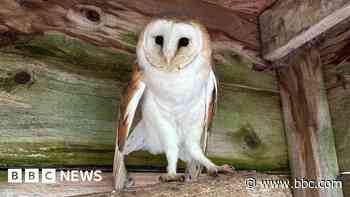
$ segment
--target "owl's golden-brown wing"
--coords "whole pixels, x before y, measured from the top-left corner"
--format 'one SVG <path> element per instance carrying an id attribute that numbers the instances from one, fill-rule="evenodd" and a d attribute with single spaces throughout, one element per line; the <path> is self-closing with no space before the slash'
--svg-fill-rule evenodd
<path id="1" fill-rule="evenodd" d="M 208 133 L 211 128 L 214 116 L 216 111 L 217 99 L 217 91 L 218 93 L 217 87 L 217 83 L 215 75 L 213 71 L 211 70 L 209 75 L 208 86 L 207 84 L 206 107 L 206 114 L 203 126 L 202 143 L 201 141 L 203 151 L 206 152 L 207 148 L 208 137 Z"/>
<path id="2" fill-rule="evenodd" d="M 145 83 L 141 80 L 143 80 L 143 73 L 140 69 L 135 69 L 132 75 L 132 77 L 128 85 L 126 94 L 123 96 L 121 101 L 120 108 L 120 113 L 118 125 L 117 135 L 117 139 L 118 147 L 121 152 L 123 152 L 124 146 L 128 137 L 130 129 L 137 107 L 142 96 L 145 88 Z"/>
<path id="3" fill-rule="evenodd" d="M 213 71 L 210 72 L 210 73 L 207 90 L 207 94 L 206 115 L 206 121 L 204 125 L 206 125 L 206 131 L 207 131 L 211 128 L 213 120 L 214 115 L 215 115 L 217 103 L 217 83 L 215 75 Z"/>
<path id="4" fill-rule="evenodd" d="M 143 80 L 143 73 L 137 66 L 132 75 L 132 77 L 127 87 L 127 90 L 121 100 L 118 125 L 117 136 L 116 142 L 117 144 L 115 151 L 114 162 L 113 166 L 114 182 L 114 188 L 118 190 L 123 188 L 125 186 L 127 178 L 127 173 L 124 162 L 124 156 L 123 152 L 124 146 L 128 137 L 130 129 L 137 107 L 142 96 L 146 86 Z"/>

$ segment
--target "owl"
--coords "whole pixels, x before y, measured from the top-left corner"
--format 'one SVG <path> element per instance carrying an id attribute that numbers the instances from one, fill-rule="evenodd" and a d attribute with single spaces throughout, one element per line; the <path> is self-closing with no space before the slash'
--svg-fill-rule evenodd
<path id="1" fill-rule="evenodd" d="M 211 60 L 211 51 L 209 34 L 205 28 L 197 22 L 191 20 L 187 21 L 167 19 L 158 19 L 149 23 L 140 35 L 137 47 L 137 62 L 126 92 L 120 106 L 120 116 L 118 125 L 114 166 L 115 186 L 117 190 L 124 186 L 126 178 L 126 170 L 124 164 L 124 156 L 136 150 L 146 150 L 153 154 L 165 153 L 167 161 L 167 174 L 160 176 L 160 181 L 181 181 L 194 179 L 201 171 L 203 165 L 211 176 L 221 172 L 233 173 L 233 169 L 229 165 L 217 166 L 205 156 L 208 132 L 214 115 L 217 98 L 217 83 Z M 129 131 L 138 105 L 140 105 L 142 117 L 133 130 Z M 186 176 L 177 174 L 177 162 L 179 158 L 187 164 Z"/>

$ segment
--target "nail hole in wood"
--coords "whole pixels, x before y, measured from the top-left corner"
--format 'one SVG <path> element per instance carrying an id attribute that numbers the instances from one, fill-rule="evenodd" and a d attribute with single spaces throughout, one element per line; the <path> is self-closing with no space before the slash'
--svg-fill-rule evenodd
<path id="1" fill-rule="evenodd" d="M 31 80 L 31 75 L 27 72 L 23 71 L 19 71 L 21 72 L 16 73 L 14 77 L 14 79 L 17 84 L 28 84 Z"/>

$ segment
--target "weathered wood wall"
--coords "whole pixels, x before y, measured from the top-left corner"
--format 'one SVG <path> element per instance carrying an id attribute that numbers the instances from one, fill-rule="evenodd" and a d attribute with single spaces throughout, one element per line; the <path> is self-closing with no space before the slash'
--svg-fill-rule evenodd
<path id="1" fill-rule="evenodd" d="M 325 80 L 329 102 L 336 144 L 338 159 L 339 167 L 341 171 L 346 172 L 350 172 L 350 106 L 350 67 L 345 67 L 337 70 L 335 65 L 328 65 L 324 66 Z M 350 177 L 348 174 L 344 179 L 345 186 L 344 188 L 345 196 L 350 196 Z"/>
<path id="2" fill-rule="evenodd" d="M 337 70 L 335 65 L 329 65 L 325 66 L 326 86 L 327 86 L 329 103 L 332 116 L 332 121 L 335 132 L 339 161 L 340 168 L 344 171 L 350 171 L 350 143 L 349 145 L 350 137 L 350 70 L 346 71 L 342 69 Z"/>
<path id="3" fill-rule="evenodd" d="M 282 122 L 279 93 L 274 72 L 256 72 L 251 70 L 253 63 L 262 63 L 257 56 L 258 45 L 256 22 L 249 15 L 238 13 L 216 5 L 202 2 L 196 5 L 193 1 L 164 1 L 160 3 L 141 1 L 122 1 L 118 2 L 106 1 L 102 4 L 96 1 L 77 1 L 74 5 L 68 1 L 51 1 L 49 5 L 46 1 L 6 1 L 0 11 L 1 38 L 0 63 L 0 167 L 4 168 L 14 166 L 111 166 L 114 148 L 114 124 L 116 120 L 119 98 L 128 79 L 135 57 L 134 51 L 137 35 L 145 23 L 153 17 L 162 16 L 161 10 L 166 10 L 165 16 L 170 13 L 190 16 L 204 23 L 209 29 L 213 39 L 214 57 L 218 77 L 220 81 L 219 106 L 209 144 L 209 156 L 218 163 L 227 162 L 234 165 L 239 169 L 277 170 L 288 170 L 288 162 Z M 140 151 L 127 159 L 130 166 L 164 167 L 164 158 L 151 156 Z M 182 12 L 184 3 L 192 8 Z M 200 14 L 206 9 L 209 15 Z M 233 23 L 226 18 L 236 18 Z"/>
<path id="4" fill-rule="evenodd" d="M 114 124 L 117 118 L 117 113 L 119 98 L 126 83 L 134 61 L 134 55 L 125 53 L 107 48 L 101 48 L 69 37 L 62 34 L 52 32 L 42 36 L 38 36 L 31 40 L 19 41 L 14 44 L 0 49 L 0 82 L 0 103 L 1 109 L 0 134 L 0 167 L 33 165 L 38 166 L 69 166 L 74 165 L 111 166 L 114 147 Z M 260 73 L 251 71 L 251 61 L 227 48 L 215 48 L 216 69 L 220 83 L 220 96 L 218 114 L 215 119 L 214 128 L 210 137 L 209 150 L 209 155 L 218 162 L 228 162 L 242 169 L 274 170 L 287 168 L 287 157 L 280 111 L 279 96 L 276 86 L 275 77 L 272 73 Z M 142 152 L 128 158 L 129 165 L 152 166 L 164 166 L 163 159 L 158 157 L 150 157 Z M 134 43 L 135 36 L 122 34 L 121 39 L 128 37 L 130 46 Z"/>

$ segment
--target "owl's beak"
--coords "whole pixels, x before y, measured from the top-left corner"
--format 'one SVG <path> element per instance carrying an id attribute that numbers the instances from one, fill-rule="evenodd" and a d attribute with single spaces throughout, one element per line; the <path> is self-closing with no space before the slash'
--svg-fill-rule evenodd
<path id="1" fill-rule="evenodd" d="M 163 55 L 166 62 L 167 66 L 171 66 L 170 65 L 175 55 L 174 48 L 175 47 L 171 45 L 173 44 L 168 43 L 170 44 L 165 44 L 163 51 Z"/>
<path id="2" fill-rule="evenodd" d="M 163 55 L 165 60 L 168 67 L 172 66 L 170 65 L 176 54 L 177 50 L 177 36 L 171 32 L 173 31 L 172 28 L 168 34 L 169 35 L 171 36 L 165 38 L 164 42 L 163 51 Z"/>
<path id="3" fill-rule="evenodd" d="M 168 56 L 165 56 L 166 63 L 169 67 L 171 62 L 172 61 L 172 57 Z"/>

